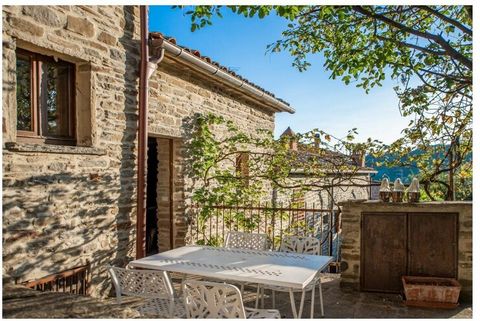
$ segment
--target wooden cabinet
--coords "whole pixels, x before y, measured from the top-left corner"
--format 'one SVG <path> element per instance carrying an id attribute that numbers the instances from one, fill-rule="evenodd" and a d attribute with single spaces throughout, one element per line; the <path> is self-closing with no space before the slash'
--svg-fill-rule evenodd
<path id="1" fill-rule="evenodd" d="M 361 289 L 367 291 L 392 292 L 400 292 L 402 288 L 401 275 L 452 277 L 457 277 L 457 251 L 458 247 L 457 236 L 457 213 L 362 213 L 361 242 Z"/>
<path id="2" fill-rule="evenodd" d="M 408 215 L 409 226 L 408 231 L 409 235 L 408 240 L 408 256 L 408 275 L 421 276 L 456 277 L 457 273 L 457 214 L 413 213 Z"/>

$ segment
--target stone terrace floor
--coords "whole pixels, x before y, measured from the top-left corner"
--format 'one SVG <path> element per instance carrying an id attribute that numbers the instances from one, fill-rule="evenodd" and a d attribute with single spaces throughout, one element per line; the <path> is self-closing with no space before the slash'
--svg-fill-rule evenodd
<path id="1" fill-rule="evenodd" d="M 340 280 L 338 274 L 326 274 L 322 279 L 322 284 L 324 303 L 325 318 L 472 318 L 472 304 L 461 304 L 455 309 L 439 309 L 408 307 L 403 304 L 401 295 L 397 294 L 391 294 L 360 292 L 348 289 L 340 288 Z M 276 298 L 276 308 L 280 310 L 283 318 L 292 318 L 292 315 L 288 293 L 277 293 Z M 307 292 L 305 298 L 303 318 L 310 318 L 310 304 L 311 292 Z M 316 292 L 315 318 L 321 318 L 318 300 L 318 290 Z M 246 294 L 245 301 L 247 306 L 254 307 L 254 293 L 252 293 L 251 298 Z M 271 302 L 269 298 L 265 298 L 265 308 L 271 308 Z M 300 293 L 296 295 L 297 309 L 300 301 Z"/>
<path id="2" fill-rule="evenodd" d="M 60 293 L 43 293 L 23 288 L 13 287 L 4 287 L 3 296 L 3 318 L 123 318 L 136 318 L 140 316 L 132 308 L 139 304 L 134 300 L 126 300 L 124 305 L 119 308 L 114 297 L 102 300 Z M 468 304 L 462 304 L 453 310 L 404 307 L 401 295 L 358 292 L 351 290 L 341 289 L 339 283 L 339 275 L 329 274 L 322 277 L 324 299 L 325 319 L 336 318 L 472 318 L 472 306 Z M 291 309 L 288 294 L 284 293 L 277 293 L 276 300 L 276 306 L 280 311 L 283 318 L 292 318 Z M 255 290 L 245 292 L 245 302 L 246 306 L 254 307 Z M 305 304 L 303 318 L 310 318 L 310 292 L 305 295 Z M 315 318 L 320 318 L 320 311 L 317 294 L 315 310 Z M 265 308 L 271 308 L 271 300 L 267 297 L 265 301 Z M 301 295 L 297 294 L 297 308 Z M 174 286 L 179 287 L 178 282 Z"/>

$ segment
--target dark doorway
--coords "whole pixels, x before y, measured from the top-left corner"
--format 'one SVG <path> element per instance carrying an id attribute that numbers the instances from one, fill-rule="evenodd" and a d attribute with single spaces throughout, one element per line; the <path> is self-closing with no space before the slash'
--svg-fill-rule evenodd
<path id="1" fill-rule="evenodd" d="M 148 137 L 147 170 L 147 198 L 146 221 L 146 255 L 149 256 L 158 253 L 158 221 L 157 214 L 158 214 L 157 197 L 158 164 L 159 164 L 158 158 L 157 139 L 153 137 Z"/>

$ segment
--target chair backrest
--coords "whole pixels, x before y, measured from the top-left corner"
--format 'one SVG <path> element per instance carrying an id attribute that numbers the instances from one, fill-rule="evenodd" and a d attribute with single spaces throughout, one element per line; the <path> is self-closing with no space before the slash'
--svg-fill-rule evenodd
<path id="1" fill-rule="evenodd" d="M 253 233 L 238 232 L 234 231 L 229 231 L 225 239 L 224 243 L 224 247 L 232 248 L 247 249 L 262 250 L 266 250 L 268 245 L 268 238 L 267 234 Z"/>
<path id="2" fill-rule="evenodd" d="M 239 318 L 244 319 L 246 316 L 240 291 L 236 286 L 230 284 L 202 281 L 190 280 L 182 282 L 182 291 L 186 310 L 187 318 L 229 318 L 227 319 Z"/>
<path id="3" fill-rule="evenodd" d="M 139 270 L 114 267 L 109 266 L 108 269 L 115 287 L 117 299 L 120 299 L 121 295 L 149 298 L 161 298 L 173 300 L 174 296 L 174 291 L 170 277 L 166 271 Z"/>
<path id="4" fill-rule="evenodd" d="M 320 255 L 321 243 L 319 239 L 312 237 L 287 236 L 286 236 L 283 236 L 282 241 L 280 248 L 280 251 L 285 252 L 292 252 L 296 253 L 316 255 Z"/>

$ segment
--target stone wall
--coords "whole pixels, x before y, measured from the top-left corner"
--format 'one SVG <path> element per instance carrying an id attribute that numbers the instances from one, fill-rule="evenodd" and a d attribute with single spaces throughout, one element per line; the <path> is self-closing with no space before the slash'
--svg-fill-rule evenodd
<path id="1" fill-rule="evenodd" d="M 196 113 L 215 113 L 235 122 L 240 129 L 252 133 L 259 128 L 273 130 L 274 126 L 274 113 L 258 102 L 243 97 L 227 86 L 219 83 L 186 65 L 173 59 L 166 55 L 155 74 L 151 78 L 149 84 L 150 89 L 149 112 L 149 136 L 157 137 L 160 166 L 157 193 L 157 200 L 159 207 L 159 249 L 163 250 L 184 245 L 187 231 L 186 220 L 186 206 L 190 204 L 190 191 L 193 183 L 184 173 L 184 166 L 182 145 L 191 135 L 189 128 Z M 173 216 L 173 232 L 170 226 L 170 212 L 167 188 L 169 171 L 167 164 L 168 155 L 164 153 L 168 147 L 169 138 L 173 140 Z M 173 233 L 173 245 L 170 241 L 170 233 Z"/>
<path id="2" fill-rule="evenodd" d="M 137 123 L 140 37 L 139 6 L 3 6 L 3 13 L 3 176 L 3 280 L 8 283 L 35 279 L 90 262 L 92 269 L 92 295 L 106 295 L 111 284 L 105 270 L 105 264 L 123 266 L 135 257 Z M 158 192 L 160 250 L 184 245 L 186 233 L 185 206 L 188 202 L 191 183 L 184 175 L 183 144 L 190 134 L 187 126 L 195 113 L 213 112 L 235 121 L 241 128 L 250 131 L 260 128 L 274 129 L 274 113 L 257 101 L 241 96 L 234 90 L 173 59 L 167 55 L 149 82 L 149 135 L 158 138 L 159 169 Z M 15 51 L 17 47 L 62 59 L 75 64 L 76 74 L 75 94 L 77 146 L 19 143 L 16 133 L 16 64 Z M 172 167 L 167 162 L 164 146 L 171 138 L 173 146 Z M 170 243 L 170 208 L 173 208 L 173 244 L 162 242 L 167 238 Z M 165 182 L 172 168 L 172 190 Z"/>
<path id="3" fill-rule="evenodd" d="M 377 212 L 384 213 L 410 213 L 414 212 L 429 213 L 458 213 L 458 258 L 457 269 L 458 279 L 462 286 L 462 296 L 467 299 L 471 298 L 472 290 L 472 202 L 436 202 L 414 203 L 385 203 L 378 201 L 357 202 L 352 201 L 342 203 L 342 224 L 342 243 L 341 247 L 342 263 L 342 285 L 351 286 L 358 289 L 360 288 L 361 262 L 361 212 L 373 213 Z"/>
<path id="4" fill-rule="evenodd" d="M 370 199 L 370 187 L 356 186 L 336 186 L 330 189 L 334 199 L 334 204 L 336 204 L 350 200 L 366 200 Z M 310 208 L 314 203 L 316 208 L 329 209 L 331 205 L 331 199 L 330 194 L 326 189 L 319 191 L 311 191 L 303 192 L 299 191 L 295 193 L 301 195 L 301 201 L 306 203 Z M 292 191 L 288 192 L 277 192 L 276 198 L 277 202 L 287 204 L 292 201 Z M 359 174 L 351 178 L 351 182 L 357 184 L 370 184 L 370 176 L 367 174 Z M 341 184 L 348 184 L 349 180 L 347 180 Z"/>
<path id="5" fill-rule="evenodd" d="M 105 264 L 124 265 L 135 256 L 136 174 L 136 139 L 138 99 L 139 31 L 139 6 L 3 6 L 3 142 L 3 282 L 26 281 L 92 262 L 92 295 L 106 294 L 110 284 L 105 269 Z M 77 146 L 43 145 L 31 145 L 17 142 L 16 123 L 15 73 L 16 65 L 15 50 L 18 47 L 46 55 L 53 55 L 76 65 L 76 114 Z"/>

